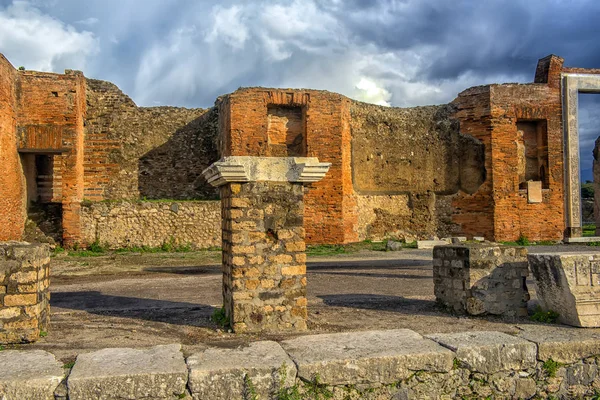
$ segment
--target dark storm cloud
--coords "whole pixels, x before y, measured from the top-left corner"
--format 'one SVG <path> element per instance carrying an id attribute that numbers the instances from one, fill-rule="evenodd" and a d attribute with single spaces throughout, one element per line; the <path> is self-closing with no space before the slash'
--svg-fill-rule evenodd
<path id="1" fill-rule="evenodd" d="M 537 59 L 551 53 L 563 56 L 569 66 L 600 67 L 600 32 L 596 19 L 600 12 L 600 2 L 540 0 L 504 1 L 443 0 L 433 1 L 366 0 L 204 1 L 176 0 L 116 1 L 40 0 L 24 2 L 1 0 L 0 12 L 10 20 L 21 21 L 24 30 L 29 19 L 53 23 L 56 37 L 68 37 L 80 48 L 70 52 L 54 43 L 41 43 L 41 47 L 51 49 L 37 65 L 60 70 L 65 67 L 83 68 L 86 75 L 114 81 L 142 105 L 165 104 L 192 106 L 209 106 L 217 95 L 250 85 L 314 87 L 328 89 L 365 100 L 404 106 L 450 101 L 459 91 L 476 84 L 507 81 L 531 81 Z M 35 67 L 33 43 L 26 47 L 28 54 L 19 51 L 20 46 L 5 45 L 0 38 L 0 50 L 17 64 L 26 63 Z M 20 30 L 12 27 L 5 37 L 18 36 Z"/>

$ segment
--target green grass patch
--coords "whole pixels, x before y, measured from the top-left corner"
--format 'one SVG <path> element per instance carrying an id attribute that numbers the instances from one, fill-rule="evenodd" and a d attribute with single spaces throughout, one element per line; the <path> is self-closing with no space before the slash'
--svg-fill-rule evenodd
<path id="1" fill-rule="evenodd" d="M 306 251 L 307 255 L 312 256 L 320 256 L 335 255 L 344 254 L 349 252 L 344 245 L 328 245 L 314 245 L 308 246 Z"/>
<path id="2" fill-rule="evenodd" d="M 530 319 L 537 322 L 548 323 L 554 323 L 558 320 L 559 314 L 556 312 L 551 310 L 545 311 L 538 305 L 535 310 L 534 314 L 530 317 Z"/>
<path id="3" fill-rule="evenodd" d="M 367 241 L 345 244 L 333 244 L 311 245 L 307 246 L 306 253 L 310 256 L 330 256 L 354 253 L 362 251 L 386 251 L 387 241 L 375 242 L 368 240 Z M 416 241 L 415 246 L 416 248 Z"/>
<path id="4" fill-rule="evenodd" d="M 230 326 L 230 321 L 226 314 L 224 307 L 219 308 L 221 309 L 216 309 L 214 310 L 212 315 L 211 316 L 211 320 L 218 325 L 224 328 L 229 328 Z"/>
<path id="5" fill-rule="evenodd" d="M 516 244 L 520 246 L 529 246 L 530 244 L 530 242 L 528 238 L 523 234 L 522 233 L 518 239 L 517 238 Z"/>
<path id="6" fill-rule="evenodd" d="M 555 377 L 557 370 L 564 364 L 562 364 L 551 359 L 549 359 L 543 363 L 542 368 L 546 373 L 549 377 Z"/>
<path id="7" fill-rule="evenodd" d="M 582 235 L 585 237 L 596 236 L 596 225 L 594 224 L 587 224 L 582 226 Z"/>
<path id="8" fill-rule="evenodd" d="M 69 369 L 73 368 L 74 364 L 75 366 L 75 361 L 69 361 L 71 362 L 64 363 L 63 366 L 64 369 Z"/>

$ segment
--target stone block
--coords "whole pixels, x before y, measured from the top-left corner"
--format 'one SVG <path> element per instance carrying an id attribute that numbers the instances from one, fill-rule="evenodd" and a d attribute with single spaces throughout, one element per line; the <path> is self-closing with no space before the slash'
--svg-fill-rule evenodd
<path id="1" fill-rule="evenodd" d="M 232 400 L 249 398 L 249 392 L 253 391 L 261 398 L 275 398 L 279 388 L 293 386 L 296 378 L 296 366 L 279 344 L 272 341 L 253 342 L 246 347 L 232 349 L 210 348 L 200 353 L 191 355 L 187 360 L 189 371 L 189 382 L 188 386 L 194 399 Z"/>
<path id="2" fill-rule="evenodd" d="M 445 245 L 450 244 L 450 241 L 442 240 L 420 240 L 418 241 L 417 242 L 417 248 L 420 249 L 432 249 L 436 246 L 441 246 Z"/>
<path id="3" fill-rule="evenodd" d="M 446 372 L 452 369 L 454 353 L 408 329 L 396 329 L 398 330 L 354 332 L 305 336 L 281 342 L 283 347 L 294 361 L 298 369 L 298 376 L 304 380 L 313 381 L 317 375 L 322 384 L 332 385 L 364 384 L 368 385 L 393 383 L 406 378 L 416 371 Z"/>
<path id="4" fill-rule="evenodd" d="M 537 344 L 538 348 L 538 360 L 545 361 L 551 359 L 557 362 L 568 364 L 574 363 L 580 360 L 600 354 L 600 333 L 592 330 L 584 330 L 565 327 L 537 325 L 523 325 L 518 327 L 520 331 L 517 336 Z"/>
<path id="5" fill-rule="evenodd" d="M 527 199 L 529 204 L 538 203 L 543 203 L 542 188 L 542 181 L 526 181 L 527 187 Z"/>
<path id="6" fill-rule="evenodd" d="M 404 243 L 391 240 L 388 240 L 386 244 L 386 251 L 401 251 L 403 248 L 403 244 Z"/>
<path id="7" fill-rule="evenodd" d="M 569 325 L 581 327 L 600 327 L 600 253 L 564 253 L 532 254 L 528 256 L 529 265 L 536 283 L 538 298 L 543 309 L 557 312 L 559 321 Z"/>
<path id="8" fill-rule="evenodd" d="M 528 274 L 527 253 L 525 248 L 505 246 L 492 243 L 466 243 L 468 244 L 442 246 L 434 248 L 433 257 L 434 292 L 437 300 L 454 311 L 474 315 L 490 314 L 514 317 L 527 315 L 527 303 L 529 295 L 526 285 L 526 278 Z"/>
<path id="9" fill-rule="evenodd" d="M 478 332 L 466 332 L 426 335 L 426 337 L 435 341 L 456 353 L 456 358 L 466 367 L 472 371 L 489 374 L 501 371 L 521 370 L 534 367 L 536 363 L 537 348 L 535 344 L 524 339 L 499 332 L 491 331 L 480 331 Z"/>
<path id="10" fill-rule="evenodd" d="M 57 362 L 54 356 L 47 352 L 40 350 L 30 350 L 24 351 L 8 350 L 0 351 L 0 398 L 4 400 L 19 400 L 23 399 L 32 400 L 49 400 L 54 399 L 54 392 L 64 377 L 64 371 L 61 363 Z"/>
<path id="11" fill-rule="evenodd" d="M 112 399 L 116 398 L 135 399 L 143 398 L 156 399 L 176 399 L 185 392 L 188 375 L 188 370 L 181 352 L 181 344 L 161 345 L 147 349 L 113 348 L 103 349 L 92 353 L 80 354 L 77 358 L 67 382 L 70 400 L 85 399 Z"/>

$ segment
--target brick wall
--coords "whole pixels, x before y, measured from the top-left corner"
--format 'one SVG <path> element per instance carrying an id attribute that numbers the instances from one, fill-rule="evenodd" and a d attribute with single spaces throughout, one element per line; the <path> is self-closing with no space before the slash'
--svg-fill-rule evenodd
<path id="1" fill-rule="evenodd" d="M 0 163 L 2 170 L 0 177 L 0 240 L 11 240 L 20 239 L 23 232 L 26 212 L 26 204 L 25 185 L 23 172 L 17 151 L 16 134 L 15 96 L 16 78 L 17 72 L 7 60 L 0 53 Z"/>
<path id="2" fill-rule="evenodd" d="M 539 76 L 535 79 L 552 83 L 490 85 L 471 88 L 461 93 L 453 103 L 457 106 L 456 118 L 460 120 L 460 133 L 472 135 L 482 141 L 485 147 L 485 167 L 487 171 L 487 180 L 474 195 L 460 193 L 453 202 L 455 210 L 453 219 L 466 235 L 482 235 L 489 239 L 499 241 L 513 241 L 523 235 L 532 240 L 559 240 L 563 238 L 564 228 L 562 111 L 560 89 L 556 87 L 554 78 L 546 79 Z M 518 135 L 518 124 L 522 121 L 539 123 L 547 133 L 547 187 L 543 189 L 543 202 L 535 204 L 529 204 L 526 190 L 520 189 L 519 164 L 517 145 Z M 537 70 L 544 71 L 543 64 Z"/>
<path id="3" fill-rule="evenodd" d="M 122 201 L 100 202 L 89 204 L 84 204 L 82 209 L 83 240 L 86 245 L 97 241 L 102 245 L 106 245 L 111 248 L 142 247 L 140 246 L 158 247 L 166 243 L 171 243 L 178 246 L 189 245 L 193 248 L 200 249 L 216 246 L 221 247 L 221 210 L 219 201 L 187 201 L 179 202 L 173 201 L 165 202 L 129 201 Z"/>
<path id="4" fill-rule="evenodd" d="M 17 109 L 17 134 L 19 151 L 40 154 L 60 154 L 60 163 L 55 163 L 54 173 L 61 176 L 61 201 L 63 205 L 63 241 L 68 246 L 81 241 L 80 203 L 83 198 L 84 167 L 83 163 L 84 122 L 86 111 L 85 91 L 87 87 L 82 72 L 67 70 L 65 74 L 57 74 L 28 71 L 20 72 L 16 93 Z"/>
<path id="5" fill-rule="evenodd" d="M 257 88 L 248 88 L 239 90 L 225 97 L 219 104 L 219 127 L 221 138 L 222 156 L 234 155 L 273 156 L 280 154 L 280 146 L 274 145 L 273 137 L 269 138 L 269 107 L 292 108 L 299 108 L 304 116 L 306 155 L 310 157 L 316 157 L 322 162 L 329 162 L 333 164 L 323 181 L 309 185 L 305 198 L 306 216 L 306 240 L 310 243 L 343 243 L 358 241 L 356 203 L 352 186 L 351 164 L 350 100 L 340 95 L 323 91 L 303 90 L 284 90 Z"/>

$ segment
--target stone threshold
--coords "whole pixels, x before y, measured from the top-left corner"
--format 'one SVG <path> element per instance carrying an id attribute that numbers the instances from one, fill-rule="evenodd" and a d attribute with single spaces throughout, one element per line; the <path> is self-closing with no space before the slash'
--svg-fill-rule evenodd
<path id="1" fill-rule="evenodd" d="M 110 348 L 79 355 L 71 369 L 60 364 L 51 353 L 40 350 L 0 350 L 0 396 L 4 399 L 102 399 L 107 398 L 150 399 L 284 399 L 296 395 L 309 399 L 330 394 L 336 398 L 390 398 L 405 399 L 470 397 L 531 398 L 582 396 L 593 395 L 600 382 L 600 363 L 596 358 L 600 353 L 600 332 L 562 327 L 529 324 L 518 326 L 519 333 L 515 335 L 490 331 L 480 331 L 423 335 L 407 329 L 339 333 L 303 336 L 281 342 L 261 341 L 233 349 L 212 347 L 184 358 L 180 344 L 162 345 L 146 349 Z"/>
<path id="2" fill-rule="evenodd" d="M 585 237 L 568 237 L 564 238 L 564 243 L 570 244 L 575 243 L 583 243 L 600 242 L 600 236 L 587 236 Z"/>

